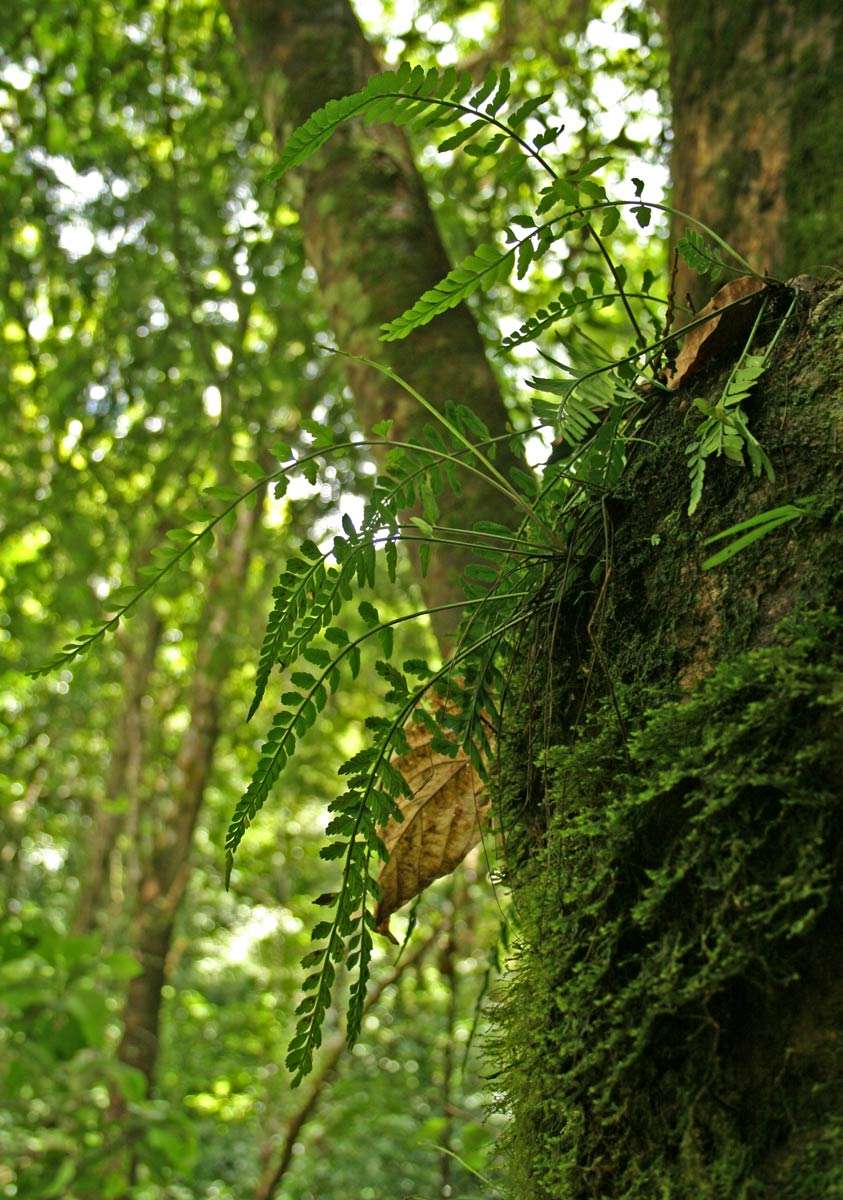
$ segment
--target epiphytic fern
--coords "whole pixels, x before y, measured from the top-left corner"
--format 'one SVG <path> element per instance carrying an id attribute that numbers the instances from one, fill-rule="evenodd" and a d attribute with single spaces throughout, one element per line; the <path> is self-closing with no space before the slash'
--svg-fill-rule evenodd
<path id="1" fill-rule="evenodd" d="M 643 229 L 660 206 L 644 200 L 639 180 L 631 199 L 610 198 L 596 175 L 608 160 L 599 157 L 557 172 L 544 155 L 561 130 L 550 126 L 530 141 L 524 127 L 546 96 L 512 106 L 508 72 L 490 72 L 478 88 L 467 75 L 403 67 L 372 79 L 358 94 L 329 102 L 294 132 L 271 176 L 304 163 L 347 120 L 389 121 L 417 132 L 437 130 L 440 150 L 494 156 L 497 180 L 527 178 L 529 161 L 549 175 L 534 212 L 513 215 L 498 244 L 482 245 L 380 331 L 383 341 L 399 339 L 513 270 L 522 279 L 562 237 L 584 231 L 596 244 L 606 270 L 586 272 L 590 291 L 579 284 L 536 313 L 503 343 L 505 350 L 520 345 L 584 308 L 618 303 L 626 314 L 634 341 L 625 355 L 605 361 L 576 354 L 568 345 L 557 377 L 532 379 L 534 424 L 520 435 L 550 430 L 565 450 L 546 465 L 543 476 L 514 468 L 506 478 L 494 464 L 495 439 L 469 408 L 445 403 L 440 410 L 385 365 L 361 358 L 355 361 L 387 376 L 430 414 L 433 424 L 414 444 L 389 439 L 389 422 L 381 422 L 363 442 L 332 443 L 316 422 L 301 422 L 314 439 L 312 450 L 294 460 L 287 446 L 276 448 L 282 467 L 266 475 L 258 464 L 242 464 L 254 483 L 243 491 L 209 489 L 216 512 L 196 512 L 183 530 L 174 530 L 136 585 L 115 595 L 105 624 L 70 643 L 44 671 L 67 664 L 116 626 L 166 575 L 206 543 L 238 504 L 299 469 L 313 481 L 316 460 L 367 445 L 389 448 L 358 526 L 344 516 L 341 533 L 321 547 L 306 539 L 280 572 L 259 656 L 250 718 L 262 703 L 274 669 L 289 672 L 249 785 L 234 811 L 226 837 L 226 876 L 245 832 L 345 675 L 358 676 L 363 651 L 378 646 L 377 672 L 385 682 L 388 714 L 367 719 L 371 742 L 340 769 L 346 787 L 333 802 L 323 858 L 343 862 L 337 890 L 317 900 L 334 914 L 314 927 L 298 1023 L 287 1060 L 297 1083 L 310 1068 L 340 962 L 350 972 L 349 1039 L 359 1032 L 371 953 L 378 868 L 386 853 L 379 832 L 407 785 L 392 760 L 407 747 L 403 728 L 411 717 L 429 725 L 437 753 L 464 751 L 481 777 L 487 771 L 505 692 L 505 664 L 511 636 L 574 589 L 591 590 L 608 572 L 604 498 L 615 486 L 661 396 L 659 357 L 685 330 L 663 331 L 650 310 L 652 277 L 629 291 L 625 268 L 615 263 L 606 244 L 627 209 Z M 454 545 L 475 555 L 464 574 L 464 599 L 448 607 L 464 610 L 457 646 L 444 666 L 398 658 L 396 632 L 403 623 L 441 608 L 384 619 L 368 599 L 356 604 L 364 632 L 352 638 L 341 619 L 360 589 L 375 586 L 380 562 L 394 583 L 400 542 L 414 543 L 424 573 L 431 553 Z M 721 398 L 729 429 L 719 414 L 707 413 L 692 456 L 696 492 L 701 492 L 706 455 L 745 448 L 754 471 L 770 465 L 748 428 L 741 407 L 770 355 L 749 355 L 749 344 Z M 511 527 L 482 521 L 466 531 L 441 525 L 439 498 L 464 470 L 481 473 L 522 522 Z M 699 237 L 686 237 L 685 255 L 707 271 L 714 254 Z M 710 230 L 701 229 L 743 268 L 752 269 Z M 782 512 L 756 527 L 765 531 L 791 516 Z M 428 696 L 439 700 L 435 715 L 424 708 Z M 652 341 L 641 332 L 648 320 L 657 331 Z M 760 537 L 754 525 L 740 534 Z M 712 318 L 702 314 L 684 328 Z"/>
<path id="2" fill-rule="evenodd" d="M 752 354 L 750 349 L 766 307 L 760 309 L 743 350 L 732 370 L 718 402 L 712 406 L 700 398 L 694 399 L 694 404 L 704 416 L 686 450 L 691 485 L 688 512 L 690 516 L 696 511 L 702 496 L 707 458 L 720 455 L 739 465 L 744 465 L 744 452 L 748 459 L 753 475 L 759 477 L 763 471 L 771 482 L 775 479 L 772 463 L 749 428 L 747 416 L 742 407 L 749 398 L 753 389 L 767 368 L 775 347 L 793 308 L 792 303 L 779 325 L 775 335 L 761 353 Z"/>

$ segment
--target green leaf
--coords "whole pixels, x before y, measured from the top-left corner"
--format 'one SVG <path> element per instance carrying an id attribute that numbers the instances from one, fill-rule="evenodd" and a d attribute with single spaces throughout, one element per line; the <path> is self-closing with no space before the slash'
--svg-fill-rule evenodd
<path id="1" fill-rule="evenodd" d="M 447 152 L 458 148 L 467 142 L 479 132 L 483 129 L 487 127 L 487 121 L 480 119 L 473 122 L 447 138 L 439 144 L 438 150 L 442 152 Z"/>
<path id="2" fill-rule="evenodd" d="M 358 606 L 358 611 L 365 624 L 371 628 L 377 627 L 380 623 L 380 618 L 377 609 L 368 601 L 364 600 Z"/>
<path id="3" fill-rule="evenodd" d="M 620 221 L 620 211 L 616 208 L 608 208 L 604 214 L 602 219 L 600 231 L 601 236 L 609 236 L 615 231 Z"/>
<path id="4" fill-rule="evenodd" d="M 257 480 L 265 478 L 266 473 L 260 464 L 246 460 L 242 460 L 235 463 L 236 468 L 242 473 L 246 475 L 253 480 Z"/>
<path id="5" fill-rule="evenodd" d="M 782 526 L 804 515 L 800 509 L 791 513 L 765 522 L 754 527 L 718 552 L 704 561 L 702 565 L 702 570 L 709 570 L 728 561 L 750 545 Z M 728 531 L 714 537 L 724 537 Z"/>
<path id="6" fill-rule="evenodd" d="M 434 538 L 434 529 L 430 523 L 420 516 L 414 515 L 410 519 L 413 524 L 427 537 Z"/>
<path id="7" fill-rule="evenodd" d="M 689 266 L 700 275 L 709 277 L 715 280 L 722 274 L 722 265 L 714 252 L 704 237 L 697 231 L 689 228 L 678 242 L 676 248 L 680 255 Z"/>
<path id="8" fill-rule="evenodd" d="M 577 181 L 583 179 L 595 173 L 612 160 L 611 156 L 601 156 L 588 160 L 575 172 L 568 174 L 567 179 Z"/>
<path id="9" fill-rule="evenodd" d="M 241 493 L 231 487 L 220 485 L 213 485 L 203 490 L 202 494 L 217 499 L 228 501 L 238 499 Z"/>

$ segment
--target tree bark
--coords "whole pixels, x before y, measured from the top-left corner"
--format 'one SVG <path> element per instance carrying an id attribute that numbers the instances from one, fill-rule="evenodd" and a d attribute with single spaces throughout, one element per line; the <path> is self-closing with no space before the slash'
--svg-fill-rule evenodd
<path id="1" fill-rule="evenodd" d="M 117 1054 L 122 1061 L 142 1071 L 152 1088 L 158 1055 L 161 990 L 167 978 L 167 963 L 176 917 L 189 880 L 191 839 L 200 812 L 218 738 L 220 694 L 231 664 L 230 631 L 242 601 L 242 591 L 261 508 L 239 508 L 237 525 L 221 547 L 215 570 L 208 583 L 198 634 L 199 641 L 191 688 L 189 723 L 175 761 L 172 790 L 166 804 L 155 814 L 155 834 L 151 854 L 142 867 L 130 940 L 141 971 L 129 983 L 124 1015 L 124 1028 Z"/>
<path id="2" fill-rule="evenodd" d="M 840 203 L 839 131 L 843 123 L 843 91 L 840 80 L 842 14 L 840 5 L 830 0 L 665 0 L 664 11 L 670 58 L 673 146 L 671 162 L 674 206 L 711 226 L 760 270 L 785 280 L 800 273 L 814 274 L 843 260 L 843 214 Z M 680 301 L 689 293 L 697 306 L 709 298 L 710 290 L 682 263 L 677 278 L 677 296 Z M 677 220 L 674 234 L 680 233 L 685 223 Z"/>
<path id="3" fill-rule="evenodd" d="M 341 129 L 298 175 L 298 199 L 305 250 L 319 277 L 322 298 L 340 349 L 374 358 L 395 370 L 440 409 L 448 400 L 467 404 L 488 426 L 493 437 L 507 431 L 507 418 L 500 391 L 471 312 L 464 304 L 442 315 L 403 341 L 379 344 L 378 327 L 402 312 L 451 268 L 403 131 L 355 122 Z M 292 128 L 329 100 L 358 90 L 378 66 L 348 0 L 226 0 L 228 11 L 270 129 L 280 146 Z M 404 391 L 372 369 L 349 363 L 347 370 L 360 423 L 366 430 L 382 419 L 393 419 L 393 438 L 415 440 L 431 419 Z M 477 519 L 501 518 L 501 494 L 475 476 L 464 474 L 462 495 L 443 503 L 444 522 L 466 528 Z M 450 551 L 447 556 L 435 556 L 422 590 L 430 605 L 460 600 L 459 579 L 464 560 Z M 441 614 L 433 621 L 438 634 L 448 636 L 456 623 L 452 614 Z M 508 445 L 499 449 L 499 464 L 505 469 L 518 460 Z"/>

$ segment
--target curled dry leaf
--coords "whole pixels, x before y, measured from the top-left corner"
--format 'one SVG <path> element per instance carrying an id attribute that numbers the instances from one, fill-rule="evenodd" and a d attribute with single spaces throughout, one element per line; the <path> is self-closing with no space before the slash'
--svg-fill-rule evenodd
<path id="1" fill-rule="evenodd" d="M 481 823 L 489 807 L 481 779 L 463 752 L 450 758 L 432 749 L 430 731 L 420 722 L 406 730 L 410 751 L 394 761 L 412 790 L 412 799 L 402 798 L 399 803 L 404 819 L 401 823 L 391 819 L 381 833 L 390 856 L 380 875 L 381 896 L 376 915 L 378 931 L 390 937 L 389 922 L 391 915 L 435 880 L 452 872 L 480 839 Z"/>
<path id="2" fill-rule="evenodd" d="M 766 286 L 762 280 L 754 276 L 741 276 L 731 281 L 718 290 L 710 302 L 697 315 L 698 319 L 740 300 L 748 301 L 694 327 L 684 338 L 672 372 L 668 375 L 667 384 L 670 390 L 676 390 L 727 350 L 730 344 L 741 341 L 745 336 L 756 314 L 761 295 Z"/>

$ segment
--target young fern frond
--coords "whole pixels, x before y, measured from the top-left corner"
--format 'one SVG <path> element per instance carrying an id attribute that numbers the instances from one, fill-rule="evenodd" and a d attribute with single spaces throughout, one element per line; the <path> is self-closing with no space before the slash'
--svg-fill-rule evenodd
<path id="1" fill-rule="evenodd" d="M 751 354 L 750 349 L 766 309 L 766 304 L 761 306 L 742 351 L 731 372 L 718 402 L 712 406 L 698 398 L 693 401 L 704 416 L 686 450 L 690 480 L 689 515 L 693 515 L 702 499 L 706 460 L 712 456 L 723 456 L 739 465 L 743 465 L 745 452 L 754 477 L 759 477 L 763 472 L 772 483 L 775 473 L 769 458 L 751 431 L 742 405 L 748 400 L 755 386 L 768 367 L 777 343 L 793 311 L 794 300 L 786 312 L 769 344 L 759 353 Z"/>

